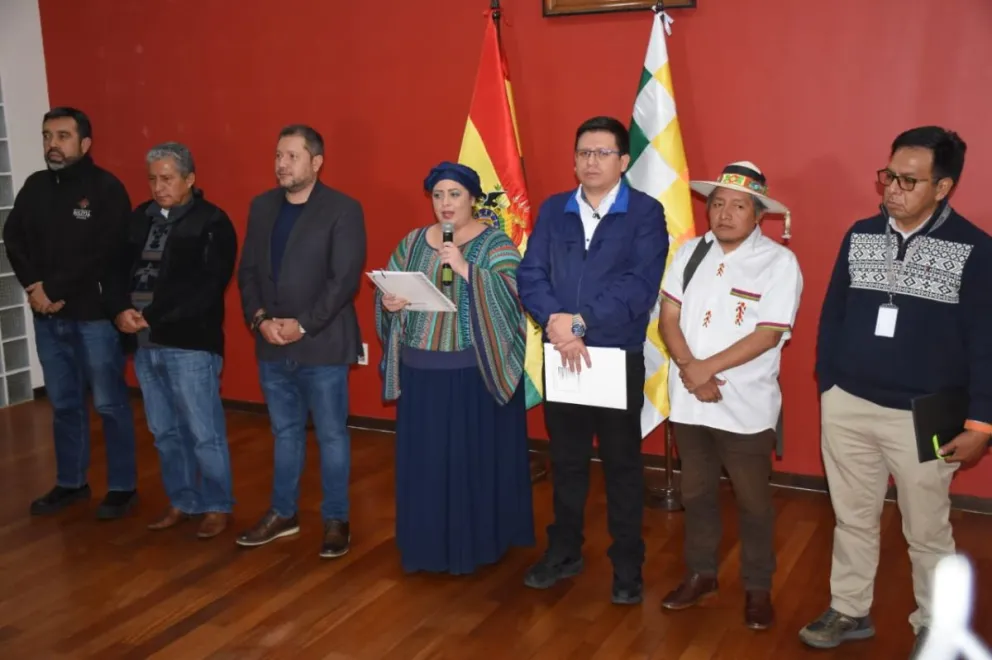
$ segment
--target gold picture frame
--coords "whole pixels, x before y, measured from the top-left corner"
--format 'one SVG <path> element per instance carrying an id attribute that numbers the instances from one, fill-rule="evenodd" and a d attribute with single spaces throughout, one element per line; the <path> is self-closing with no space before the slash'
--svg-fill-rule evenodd
<path id="1" fill-rule="evenodd" d="M 590 14 L 651 9 L 657 4 L 657 0 L 542 0 L 543 8 L 543 16 L 548 17 L 583 14 Z M 694 8 L 697 0 L 668 0 L 663 2 L 664 10 L 686 8 Z"/>

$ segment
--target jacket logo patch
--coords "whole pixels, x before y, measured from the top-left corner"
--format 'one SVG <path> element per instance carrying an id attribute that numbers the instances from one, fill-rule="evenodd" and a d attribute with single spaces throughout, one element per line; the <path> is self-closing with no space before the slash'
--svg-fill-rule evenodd
<path id="1" fill-rule="evenodd" d="M 740 298 L 751 301 L 758 302 L 762 298 L 761 294 L 751 292 L 736 288 L 732 288 L 730 292 L 731 295 Z"/>
<path id="2" fill-rule="evenodd" d="M 74 217 L 79 220 L 86 220 L 90 218 L 92 214 L 92 212 L 90 208 L 88 199 L 84 198 L 79 201 L 77 207 L 73 211 Z"/>

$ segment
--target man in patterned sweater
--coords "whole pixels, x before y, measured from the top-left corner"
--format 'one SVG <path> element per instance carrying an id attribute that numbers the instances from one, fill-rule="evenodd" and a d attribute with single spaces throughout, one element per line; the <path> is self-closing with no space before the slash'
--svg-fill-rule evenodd
<path id="1" fill-rule="evenodd" d="M 984 457 L 992 428 L 992 238 L 953 210 L 948 201 L 962 174 L 966 145 L 955 133 L 938 127 L 921 127 L 904 132 L 893 142 L 889 165 L 876 173 L 885 195 L 880 214 L 856 223 L 844 238 L 821 312 L 816 368 L 821 395 L 823 457 L 836 520 L 833 550 L 830 609 L 799 633 L 806 645 L 830 649 L 845 641 L 873 637 L 874 628 L 869 615 L 879 554 L 880 516 L 890 473 L 894 478 L 910 556 L 917 609 L 910 618 L 920 648 L 931 619 L 931 583 L 938 560 L 956 551 L 949 516 L 949 487 L 956 468 Z M 941 449 L 942 460 L 919 460 L 911 402 L 922 396 L 957 390 L 968 393 L 968 411 L 963 431 Z"/>

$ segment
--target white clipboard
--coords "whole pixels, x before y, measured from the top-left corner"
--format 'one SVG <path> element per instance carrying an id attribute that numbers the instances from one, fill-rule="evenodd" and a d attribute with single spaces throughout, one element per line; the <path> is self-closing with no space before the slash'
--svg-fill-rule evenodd
<path id="1" fill-rule="evenodd" d="M 448 312 L 455 313 L 457 309 L 454 303 L 443 293 L 422 272 L 392 271 L 374 270 L 367 273 L 368 277 L 383 294 L 391 294 L 409 301 L 406 310 L 420 312 Z"/>

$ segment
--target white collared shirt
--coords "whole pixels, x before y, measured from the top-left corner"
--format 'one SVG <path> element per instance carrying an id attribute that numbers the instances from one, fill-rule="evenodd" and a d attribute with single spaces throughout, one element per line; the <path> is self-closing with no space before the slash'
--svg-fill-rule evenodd
<path id="1" fill-rule="evenodd" d="M 900 228 L 894 218 L 889 215 L 889 223 L 890 227 L 901 235 L 904 241 L 908 240 L 912 236 L 917 233 L 929 222 L 931 215 L 930 217 L 911 231 L 905 231 Z"/>
<path id="2" fill-rule="evenodd" d="M 726 349 L 758 328 L 766 328 L 782 332 L 783 338 L 776 347 L 748 362 L 716 376 L 725 382 L 721 387 L 722 401 L 714 403 L 702 403 L 682 385 L 677 365 L 672 361 L 668 385 L 671 404 L 671 420 L 678 423 L 701 425 L 742 434 L 750 434 L 776 428 L 781 407 L 781 392 L 778 380 L 782 345 L 791 335 L 803 288 L 803 278 L 796 258 L 791 250 L 766 237 L 757 229 L 735 250 L 726 255 L 712 233 L 686 242 L 678 251 L 664 277 L 661 293 L 667 301 L 681 305 L 680 327 L 695 359 L 705 359 Z M 699 240 L 714 242 L 693 275 L 687 291 L 683 290 L 683 272 Z"/>
<path id="3" fill-rule="evenodd" d="M 581 184 L 576 191 L 576 199 L 579 207 L 581 220 L 583 225 L 585 240 L 585 248 L 588 249 L 595 230 L 599 223 L 602 217 L 608 214 L 617 197 L 621 186 L 622 180 L 620 180 L 601 201 L 598 208 L 594 209 L 585 198 Z"/>

